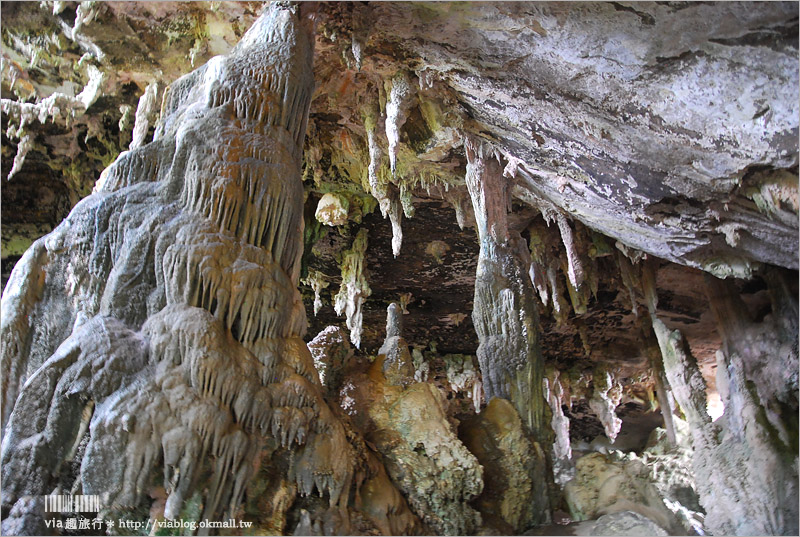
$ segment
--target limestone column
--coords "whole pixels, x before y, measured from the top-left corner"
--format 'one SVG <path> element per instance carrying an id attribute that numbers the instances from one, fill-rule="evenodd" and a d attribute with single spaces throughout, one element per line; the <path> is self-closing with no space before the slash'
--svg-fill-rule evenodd
<path id="1" fill-rule="evenodd" d="M 472 317 L 480 342 L 477 354 L 481 368 L 487 402 L 494 396 L 510 400 L 526 425 L 538 440 L 548 431 L 545 415 L 546 402 L 543 393 L 543 363 L 538 339 L 539 325 L 533 287 L 524 260 L 528 248 L 518 233 L 508 229 L 507 214 L 510 200 L 508 183 L 503 174 L 503 168 L 491 151 L 485 146 L 466 139 L 467 162 L 466 183 L 472 200 L 477 224 L 480 246 Z"/>
<path id="2" fill-rule="evenodd" d="M 104 512 L 127 516 L 149 511 L 150 491 L 162 486 L 166 492 L 166 517 L 186 517 L 187 500 L 203 505 L 202 518 L 216 519 L 237 512 L 259 467 L 270 464 L 271 453 L 292 451 L 291 465 L 281 470 L 301 495 L 318 489 L 333 504 L 346 504 L 352 464 L 344 431 L 323 400 L 318 376 L 303 338 L 306 327 L 305 311 L 297 288 L 302 254 L 303 196 L 300 169 L 307 117 L 313 90 L 313 39 L 298 7 L 276 1 L 261 16 L 233 50 L 176 81 L 167 89 L 155 141 L 124 153 L 104 173 L 97 193 L 82 201 L 56 230 L 34 244 L 14 271 L 2 303 L 3 395 L 8 417 L 2 445 L 3 513 L 13 512 L 2 527 L 12 533 L 37 531 L 27 513 L 38 509 L 24 497 L 38 498 L 63 486 L 67 467 L 79 467 L 78 479 L 67 484 L 73 492 L 99 495 Z"/>

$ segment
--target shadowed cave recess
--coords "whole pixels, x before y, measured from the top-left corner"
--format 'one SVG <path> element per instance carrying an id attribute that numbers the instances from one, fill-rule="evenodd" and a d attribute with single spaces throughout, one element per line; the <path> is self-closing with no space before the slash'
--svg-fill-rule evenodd
<path id="1" fill-rule="evenodd" d="M 2 2 L 2 13 L 2 534 L 22 535 L 798 535 L 798 5 L 779 2 L 458 2 L 97 2 Z"/>

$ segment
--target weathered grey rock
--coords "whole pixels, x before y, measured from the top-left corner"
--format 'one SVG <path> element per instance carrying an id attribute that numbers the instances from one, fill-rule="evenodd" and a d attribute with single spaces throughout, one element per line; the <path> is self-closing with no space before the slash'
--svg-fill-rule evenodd
<path id="1" fill-rule="evenodd" d="M 797 353 L 796 346 L 777 346 L 782 353 L 775 357 L 775 344 L 791 333 L 796 319 L 796 301 L 781 293 L 774 294 L 773 315 L 765 319 L 761 326 L 748 320 L 732 289 L 709 276 L 709 297 L 717 314 L 724 337 L 724 350 L 719 351 L 720 368 L 717 373 L 725 407 L 724 420 L 712 421 L 706 409 L 706 385 L 696 361 L 680 331 L 670 330 L 657 315 L 655 290 L 651 284 L 645 288 L 653 326 L 660 345 L 666 374 L 676 399 L 686 415 L 691 431 L 694 454 L 693 463 L 700 502 L 706 510 L 705 525 L 711 532 L 722 534 L 793 534 L 798 532 L 798 456 L 795 448 L 797 436 L 795 416 L 783 415 L 776 401 L 790 392 L 795 393 Z M 763 377 L 744 364 L 747 358 L 782 363 L 789 373 L 766 382 L 779 385 L 777 392 L 765 393 Z M 766 345 L 750 338 L 765 326 L 775 330 L 777 336 Z"/>
<path id="2" fill-rule="evenodd" d="M 55 534 L 55 530 L 47 528 L 44 522 L 44 498 L 40 496 L 38 497 L 26 496 L 19 499 L 11 509 L 9 515 L 2 522 L 2 535 L 15 535 L 19 536 L 28 535 L 42 535 Z"/>
<path id="3" fill-rule="evenodd" d="M 659 5 L 631 6 L 611 4 L 570 5 L 535 3 L 414 6 L 381 3 L 371 15 L 392 30 L 391 40 L 405 52 L 421 59 L 419 71 L 448 86 L 505 153 L 516 158 L 519 183 L 514 194 L 535 204 L 551 203 L 587 225 L 634 248 L 720 274 L 747 274 L 752 260 L 797 268 L 797 222 L 783 223 L 773 220 L 769 213 L 783 209 L 760 209 L 749 189 L 773 188 L 786 169 L 797 180 L 792 168 L 797 165 L 798 93 L 795 8 L 792 4 Z M 778 204 L 796 215 L 798 205 L 787 196 Z"/>

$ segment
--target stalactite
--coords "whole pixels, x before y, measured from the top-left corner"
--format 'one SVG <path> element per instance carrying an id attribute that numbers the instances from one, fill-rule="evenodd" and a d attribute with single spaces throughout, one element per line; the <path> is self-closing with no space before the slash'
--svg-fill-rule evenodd
<path id="1" fill-rule="evenodd" d="M 409 111 L 415 102 L 416 98 L 413 88 L 408 76 L 405 72 L 400 72 L 391 79 L 390 83 L 389 96 L 386 105 L 386 135 L 388 140 L 389 146 L 390 167 L 393 174 L 396 172 L 396 161 L 399 148 L 400 132 L 407 119 Z"/>
<path id="2" fill-rule="evenodd" d="M 132 140 L 129 147 L 131 150 L 141 146 L 144 142 L 150 126 L 150 117 L 156 109 L 156 99 L 158 91 L 158 86 L 157 82 L 151 82 L 146 88 L 144 93 L 139 100 L 135 115 L 135 121 L 132 136 Z"/>
<path id="3" fill-rule="evenodd" d="M 10 99 L 0 99 L 0 110 L 8 117 L 17 121 L 17 128 L 10 125 L 6 133 L 10 137 L 18 137 L 17 151 L 10 171 L 6 178 L 10 180 L 21 169 L 28 152 L 33 148 L 34 139 L 24 127 L 35 120 L 43 124 L 49 119 L 64 119 L 68 127 L 70 121 L 83 115 L 89 107 L 93 105 L 102 94 L 108 74 L 93 66 L 88 66 L 88 80 L 83 90 L 76 96 L 68 95 L 57 91 L 37 103 L 23 103 Z"/>
<path id="4" fill-rule="evenodd" d="M 381 167 L 382 152 L 376 134 L 378 112 L 376 103 L 372 103 L 364 107 L 362 113 L 367 136 L 368 150 L 370 159 L 368 167 L 368 180 L 371 193 L 378 201 L 379 207 L 384 218 L 390 218 L 392 230 L 392 248 L 393 254 L 396 258 L 400 253 L 403 238 L 402 223 L 403 212 L 410 218 L 413 214 L 413 205 L 409 210 L 408 203 L 388 181 L 382 178 L 380 173 Z M 392 169 L 394 173 L 397 147 L 395 143 L 393 154 L 390 136 L 390 156 Z M 390 129 L 390 120 L 398 121 L 400 116 L 391 116 L 386 119 L 386 131 L 388 136 Z M 397 113 L 402 113 L 397 102 L 392 109 Z M 401 194 L 405 191 L 405 187 L 401 185 L 400 190 Z M 402 123 L 395 128 L 401 128 Z M 387 112 L 390 108 L 387 103 Z"/>
<path id="5" fill-rule="evenodd" d="M 350 205 L 348 199 L 343 195 L 329 192 L 323 195 L 318 204 L 315 214 L 317 221 L 329 226 L 338 226 L 346 224 L 348 219 L 349 207 Z"/>
<path id="6" fill-rule="evenodd" d="M 638 308 L 638 303 L 636 294 L 636 290 L 641 288 L 641 284 L 639 275 L 635 270 L 628 257 L 620 251 L 616 251 L 616 256 L 623 284 L 627 290 L 629 294 L 631 305 L 631 311 L 637 316 L 639 315 Z"/>
<path id="7" fill-rule="evenodd" d="M 466 198 L 469 197 L 464 194 L 463 190 L 450 189 L 444 193 L 444 199 L 450 203 L 455 212 L 456 220 L 459 226 L 459 228 L 463 230 L 468 223 L 474 220 L 474 216 L 469 211 L 469 203 Z"/>
<path id="8" fill-rule="evenodd" d="M 545 395 L 552 412 L 552 428 L 555 433 L 554 452 L 555 459 L 569 460 L 572 456 L 572 452 L 569 434 L 569 419 L 565 416 L 562 406 L 568 403 L 560 377 L 560 371 L 554 370 L 552 375 L 544 379 Z"/>
<path id="9" fill-rule="evenodd" d="M 552 307 L 553 315 L 560 326 L 566 323 L 570 312 L 568 304 L 563 295 L 563 289 L 561 284 L 561 280 L 558 276 L 558 260 L 552 259 L 547 269 L 546 274 L 550 289 L 550 294 L 552 302 Z"/>
<path id="10" fill-rule="evenodd" d="M 665 377 L 663 361 L 657 341 L 650 327 L 642 326 L 642 346 L 644 354 L 648 356 L 655 384 L 657 401 L 663 417 L 668 444 L 672 446 L 678 445 L 673 417 L 673 409 L 671 403 L 671 394 L 668 394 L 669 386 Z M 646 280 L 649 271 L 645 270 L 643 276 Z M 647 288 L 655 288 L 648 285 Z"/>
<path id="11" fill-rule="evenodd" d="M 311 269 L 309 272 L 307 277 L 301 282 L 311 287 L 314 292 L 314 299 L 313 310 L 316 317 L 322 307 L 321 292 L 328 287 L 330 284 L 323 272 Z"/>
<path id="12" fill-rule="evenodd" d="M 401 203 L 396 199 L 392 199 L 389 211 L 389 217 L 392 229 L 392 249 L 394 257 L 397 257 L 400 253 L 403 238 L 402 223 L 403 214 Z"/>
<path id="13" fill-rule="evenodd" d="M 360 348 L 363 317 L 362 312 L 362 306 L 367 297 L 372 293 L 366 278 L 365 255 L 367 244 L 367 228 L 361 228 L 356 236 L 350 249 L 344 253 L 341 267 L 342 281 L 340 289 L 334 299 L 334 308 L 338 316 L 345 313 L 351 341 L 356 347 Z"/>
<path id="14" fill-rule="evenodd" d="M 379 201 L 379 207 L 384 218 L 386 217 L 389 211 L 389 202 L 387 186 L 380 180 L 379 173 L 381 167 L 382 153 L 376 134 L 378 115 L 377 103 L 373 102 L 364 107 L 362 115 L 367 136 L 369 158 L 368 173 L 368 178 L 371 194 Z"/>
<path id="15" fill-rule="evenodd" d="M 531 258 L 531 262 L 529 273 L 532 282 L 538 293 L 542 303 L 546 308 L 550 301 L 550 294 L 548 288 L 547 269 L 549 262 L 545 240 L 544 230 L 538 226 L 531 224 L 528 229 L 529 237 L 529 246 Z M 558 306 L 554 300 L 554 307 Z"/>
<path id="16" fill-rule="evenodd" d="M 616 439 L 622 424 L 622 420 L 617 417 L 615 409 L 620 403 L 622 396 L 622 388 L 616 380 L 612 372 L 606 368 L 600 367 L 595 369 L 593 377 L 594 383 L 594 393 L 589 403 L 590 408 L 594 411 L 604 428 L 607 438 L 613 443 Z"/>
<path id="17" fill-rule="evenodd" d="M 562 213 L 558 213 L 556 220 L 567 256 L 569 281 L 572 287 L 577 290 L 583 285 L 584 279 L 584 270 L 580 256 L 576 249 L 575 238 L 572 230 L 566 218 Z"/>

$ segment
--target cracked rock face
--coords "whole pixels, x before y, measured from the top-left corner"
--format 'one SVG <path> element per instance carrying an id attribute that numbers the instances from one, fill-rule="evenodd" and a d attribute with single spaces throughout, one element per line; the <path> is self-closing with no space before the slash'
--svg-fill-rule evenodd
<path id="1" fill-rule="evenodd" d="M 418 59 L 418 72 L 425 70 L 452 89 L 470 116 L 487 127 L 498 145 L 525 164 L 520 170 L 520 190 L 569 211 L 575 218 L 628 245 L 664 258 L 724 273 L 726 269 L 740 274 L 753 260 L 797 268 L 796 226 L 777 224 L 747 193 L 750 187 L 779 181 L 780 174 L 797 166 L 797 129 L 796 10 L 789 4 L 755 6 L 751 4 L 622 6 L 613 4 L 580 5 L 518 4 L 418 5 L 411 13 L 395 4 L 379 5 L 372 16 L 393 29 L 394 43 Z M 742 230 L 736 238 L 725 234 L 725 225 Z M 793 200 L 787 196 L 778 205 L 791 211 Z M 680 216 L 671 217 L 669 208 L 683 206 Z M 718 20 L 712 29 L 697 20 Z M 761 167 L 773 170 L 762 176 Z"/>

